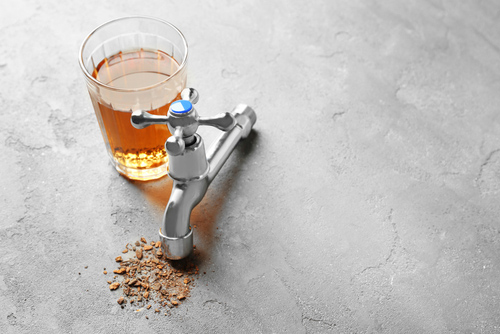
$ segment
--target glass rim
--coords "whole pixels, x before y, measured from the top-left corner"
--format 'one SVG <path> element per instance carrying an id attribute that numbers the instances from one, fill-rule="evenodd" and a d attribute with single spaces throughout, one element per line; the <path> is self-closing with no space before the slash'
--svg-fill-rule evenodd
<path id="1" fill-rule="evenodd" d="M 160 86 L 176 76 L 181 70 L 183 70 L 187 62 L 188 52 L 188 45 L 184 36 L 180 30 L 172 24 L 164 20 L 155 17 L 147 16 L 124 16 L 106 22 L 100 25 L 90 32 L 81 45 L 79 53 L 79 64 L 87 79 L 98 85 L 114 91 L 127 92 L 136 92 L 149 90 L 154 88 Z M 108 25 L 117 21 L 126 20 L 129 19 L 146 19 L 155 21 L 167 25 L 175 30 L 180 36 L 186 51 L 178 68 L 174 73 L 167 78 L 159 82 L 152 85 L 143 87 L 130 89 L 131 88 L 119 88 L 108 85 L 94 78 L 87 70 L 84 64 L 83 57 L 83 51 L 88 41 L 94 33 Z"/>

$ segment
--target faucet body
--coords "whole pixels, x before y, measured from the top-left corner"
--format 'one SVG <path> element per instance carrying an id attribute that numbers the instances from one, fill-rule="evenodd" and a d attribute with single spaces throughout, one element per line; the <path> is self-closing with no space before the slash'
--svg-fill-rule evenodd
<path id="1" fill-rule="evenodd" d="M 164 213 L 163 220 L 159 233 L 163 251 L 167 258 L 174 260 L 185 258 L 193 251 L 193 232 L 190 225 L 190 217 L 193 209 L 203 198 L 210 184 L 216 176 L 240 140 L 247 137 L 256 121 L 256 113 L 249 107 L 240 103 L 231 113 L 222 114 L 211 118 L 200 118 L 194 110 L 178 112 L 171 110 L 180 107 L 173 104 L 168 116 L 161 116 L 151 115 L 141 111 L 134 112 L 131 121 L 134 126 L 140 128 L 153 124 L 168 124 L 170 130 L 174 135 L 167 140 L 166 147 L 169 158 L 169 175 L 173 181 L 172 192 Z M 195 132 L 199 124 L 215 126 L 225 132 L 214 142 L 206 154 L 203 139 Z M 188 93 L 183 92 L 182 97 L 188 97 L 180 103 L 192 100 L 197 101 L 198 93 L 190 88 Z M 193 96 L 197 99 L 187 99 Z M 185 103 L 188 109 L 190 104 Z"/>

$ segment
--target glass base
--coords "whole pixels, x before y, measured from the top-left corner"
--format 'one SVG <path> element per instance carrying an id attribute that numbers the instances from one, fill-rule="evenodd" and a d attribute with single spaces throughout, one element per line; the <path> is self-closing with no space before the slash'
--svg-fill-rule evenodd
<path id="1" fill-rule="evenodd" d="M 138 169 L 125 166 L 114 161 L 114 165 L 117 171 L 124 176 L 128 178 L 133 180 L 146 181 L 158 179 L 168 174 L 168 163 L 161 166 L 155 168 L 143 169 Z"/>

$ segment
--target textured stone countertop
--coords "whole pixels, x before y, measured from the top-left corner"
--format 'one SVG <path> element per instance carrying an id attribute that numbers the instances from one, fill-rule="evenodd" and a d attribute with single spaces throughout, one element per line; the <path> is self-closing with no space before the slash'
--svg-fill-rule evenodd
<path id="1" fill-rule="evenodd" d="M 500 5 L 499 1 L 314 1 L 86 1 L 75 2 L 19 0 L 3 4 L 0 13 L 0 162 L 0 333 L 324 333 L 499 333 L 500 329 Z M 85 36 L 98 25 L 114 18 L 133 14 L 150 15 L 170 21 L 183 31 L 190 45 L 189 85 L 198 89 L 202 97 L 196 108 L 206 116 L 230 110 L 240 102 L 252 105 L 259 117 L 253 134 L 238 146 L 192 216 L 201 273 L 188 299 L 168 315 L 135 313 L 116 304 L 117 293 L 110 291 L 102 268 L 112 268 L 124 245 L 141 237 L 155 239 L 171 186 L 169 178 L 147 183 L 131 182 L 118 175 L 109 162 L 77 59 L 79 47 Z M 206 131 L 207 147 L 216 132 Z"/>

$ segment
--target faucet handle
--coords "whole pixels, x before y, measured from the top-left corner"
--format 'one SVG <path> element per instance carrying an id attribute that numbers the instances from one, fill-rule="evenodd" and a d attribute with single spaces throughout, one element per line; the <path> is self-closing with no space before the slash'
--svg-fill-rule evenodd
<path id="1" fill-rule="evenodd" d="M 197 122 L 201 125 L 206 125 L 215 127 L 223 131 L 228 131 L 232 129 L 236 124 L 236 120 L 234 116 L 230 113 L 228 112 L 224 112 L 226 113 L 221 113 L 212 117 L 199 117 Z"/>
<path id="2" fill-rule="evenodd" d="M 177 127 L 176 127 L 174 132 L 173 135 L 168 138 L 165 144 L 165 148 L 166 148 L 168 154 L 172 156 L 176 156 L 181 154 L 184 152 L 185 148 L 185 142 L 183 139 L 183 127 L 179 126 Z"/>
<path id="3" fill-rule="evenodd" d="M 225 112 L 217 115 L 213 117 L 199 117 L 196 113 L 194 116 L 199 125 L 204 125 L 213 126 L 223 131 L 228 131 L 232 129 L 236 123 L 236 120 L 232 114 Z M 193 88 L 185 88 L 181 93 L 181 99 L 186 100 L 194 104 L 198 103 L 199 98 L 199 94 L 197 90 Z"/>
<path id="4" fill-rule="evenodd" d="M 150 114 L 150 113 L 141 110 L 137 110 L 132 113 L 131 118 L 131 122 L 134 127 L 138 129 L 143 129 L 151 125 L 156 124 L 163 124 L 168 125 L 169 121 L 168 116 Z M 197 90 L 193 88 L 184 88 L 181 93 L 181 99 L 186 100 L 194 104 L 198 103 L 199 98 L 199 94 Z"/>
<path id="5" fill-rule="evenodd" d="M 138 110 L 133 112 L 131 116 L 131 120 L 132 126 L 138 129 L 143 129 L 149 126 L 149 125 L 158 124 L 168 124 L 168 116 L 150 114 L 150 113 L 140 110 Z"/>
<path id="6" fill-rule="evenodd" d="M 198 102 L 199 98 L 199 94 L 197 90 L 193 88 L 186 88 L 182 90 L 181 95 L 181 99 L 190 101 L 192 104 L 196 104 Z"/>

